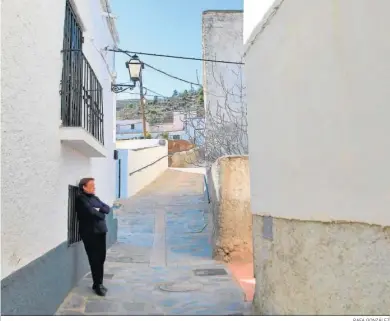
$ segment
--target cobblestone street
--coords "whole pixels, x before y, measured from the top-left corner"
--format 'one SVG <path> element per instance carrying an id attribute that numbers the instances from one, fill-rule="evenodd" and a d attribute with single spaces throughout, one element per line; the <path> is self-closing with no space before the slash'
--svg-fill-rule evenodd
<path id="1" fill-rule="evenodd" d="M 118 221 L 118 242 L 108 250 L 105 268 L 105 286 L 109 289 L 105 298 L 98 297 L 91 290 L 92 281 L 89 272 L 71 292 L 58 310 L 57 315 L 244 315 L 249 314 L 250 306 L 244 300 L 244 294 L 239 286 L 234 280 L 226 265 L 214 261 L 211 257 L 210 239 L 212 228 L 209 217 L 208 206 L 203 190 L 203 175 L 169 169 L 162 176 L 131 199 L 120 201 L 121 207 L 115 211 Z"/>

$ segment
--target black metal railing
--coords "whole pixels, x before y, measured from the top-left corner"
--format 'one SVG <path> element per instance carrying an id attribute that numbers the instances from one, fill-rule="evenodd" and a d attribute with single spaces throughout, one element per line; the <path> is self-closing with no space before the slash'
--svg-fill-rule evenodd
<path id="1" fill-rule="evenodd" d="M 61 107 L 61 113 L 62 125 L 66 127 L 82 127 L 95 137 L 100 143 L 104 144 L 104 124 L 102 87 L 88 61 L 81 50 L 63 50 L 63 69 L 61 95 L 62 96 Z"/>
<path id="2" fill-rule="evenodd" d="M 81 241 L 81 238 L 79 232 L 79 223 L 77 218 L 76 207 L 76 198 L 79 192 L 79 188 L 76 186 L 69 185 L 68 190 L 68 246 Z"/>

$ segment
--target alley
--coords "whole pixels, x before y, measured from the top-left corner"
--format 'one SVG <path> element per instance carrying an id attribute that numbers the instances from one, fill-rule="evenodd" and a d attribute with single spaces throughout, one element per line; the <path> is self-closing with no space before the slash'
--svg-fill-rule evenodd
<path id="1" fill-rule="evenodd" d="M 244 300 L 244 294 L 225 265 L 212 260 L 211 253 L 210 239 L 212 228 L 209 217 L 208 204 L 204 195 L 203 174 L 193 173 L 169 169 L 154 182 L 130 199 L 121 201 L 121 207 L 115 211 L 118 221 L 118 242 L 109 249 L 105 268 L 105 285 L 109 290 L 106 297 L 102 298 L 95 295 L 91 290 L 91 277 L 89 272 L 71 292 L 57 311 L 57 315 L 241 315 L 249 314 L 250 307 Z"/>

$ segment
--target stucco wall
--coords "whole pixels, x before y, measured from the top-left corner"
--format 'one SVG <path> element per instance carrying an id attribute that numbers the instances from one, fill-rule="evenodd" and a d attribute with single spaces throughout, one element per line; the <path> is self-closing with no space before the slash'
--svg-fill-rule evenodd
<path id="1" fill-rule="evenodd" d="M 390 50 L 387 32 L 390 26 L 387 13 L 390 9 L 390 2 L 383 0 L 372 2 L 361 0 L 330 1 L 320 0 L 314 2 L 301 0 L 291 1 L 278 0 L 265 17 L 255 28 L 246 46 L 246 62 L 249 132 L 251 203 L 254 220 L 254 247 L 256 283 L 255 307 L 257 313 L 272 314 L 339 314 L 370 315 L 389 313 L 390 261 L 389 214 L 390 148 L 389 107 L 390 61 L 388 57 Z"/>
<path id="2" fill-rule="evenodd" d="M 159 146 L 160 139 L 144 139 L 142 140 L 117 140 L 116 143 L 116 148 L 121 149 L 130 149 L 132 150 L 142 148 Z"/>
<path id="3" fill-rule="evenodd" d="M 91 159 L 60 143 L 59 134 L 61 99 L 59 93 L 62 69 L 62 51 L 64 25 L 65 1 L 42 0 L 37 3 L 31 1 L 22 0 L 14 2 L 9 1 L 2 3 L 2 48 L 1 57 L 2 79 L 1 116 L 2 144 L 2 173 L 1 258 L 2 278 L 11 277 L 13 273 L 66 242 L 67 238 L 68 194 L 68 184 L 76 185 L 81 177 L 94 176 L 97 180 L 97 193 L 102 200 L 111 205 L 115 197 L 113 147 L 114 147 L 113 130 L 115 109 L 113 95 L 110 90 L 110 76 L 106 65 L 97 49 L 113 43 L 101 10 L 100 3 L 96 1 L 76 1 L 76 9 L 85 27 L 85 40 L 83 50 L 104 89 L 104 122 L 105 144 L 110 156 L 106 159 Z M 12 286 L 1 291 L 11 301 Z M 42 292 L 49 293 L 44 280 L 39 280 Z M 105 58 L 110 62 L 110 53 Z M 71 261 L 70 265 L 79 263 Z M 39 271 L 34 275 L 42 275 Z M 35 306 L 39 310 L 43 306 Z"/>
<path id="4" fill-rule="evenodd" d="M 116 147 L 128 151 L 127 178 L 127 197 L 131 197 L 154 180 L 168 168 L 168 144 L 166 140 L 152 139 L 146 139 L 144 140 L 120 140 L 116 142 Z"/>
<path id="5" fill-rule="evenodd" d="M 152 182 L 164 172 L 168 167 L 168 148 L 167 144 L 164 146 L 158 146 L 135 150 L 129 150 L 128 165 L 128 197 L 132 196 Z"/>
<path id="6" fill-rule="evenodd" d="M 249 175 L 248 160 L 248 156 L 226 156 L 218 159 L 207 172 L 207 180 L 211 204 L 213 220 L 213 254 L 215 258 L 228 262 L 236 260 L 252 260 L 252 215 L 250 209 Z"/>
<path id="7" fill-rule="evenodd" d="M 389 251 L 390 229 L 378 226 L 359 223 L 334 223 L 312 222 L 274 218 L 272 222 L 264 222 L 264 218 L 256 215 L 253 222 L 256 286 L 254 304 L 256 314 L 273 315 L 388 315 L 390 304 L 390 266 Z M 270 227 L 273 232 L 269 233 Z"/>
<path id="8" fill-rule="evenodd" d="M 379 0 L 373 4 L 364 0 L 329 1 L 323 0 L 312 2 L 298 0 L 293 2 L 284 1 L 251 46 L 247 48 L 246 63 L 250 146 L 252 209 L 254 213 L 266 212 L 279 217 L 326 221 L 339 220 L 354 221 L 390 225 L 390 204 L 388 195 L 390 176 L 388 165 L 390 161 L 390 128 L 387 121 L 390 117 L 389 101 L 390 65 L 390 41 L 385 41 L 390 24 L 386 13 L 390 8 L 390 1 Z"/>
<path id="9" fill-rule="evenodd" d="M 240 116 L 246 101 L 245 94 L 245 82 L 242 65 L 207 62 L 203 62 L 203 76 L 204 102 L 206 113 L 205 147 L 206 151 L 213 149 L 221 149 L 217 141 L 222 139 L 225 144 L 221 145 L 228 145 L 228 141 L 235 141 L 239 135 L 228 126 L 241 121 L 245 125 L 245 120 Z M 244 49 L 243 42 L 243 12 L 234 10 L 203 11 L 202 31 L 203 49 L 203 59 L 221 60 L 237 62 L 241 62 Z M 244 146 L 243 153 L 247 144 L 246 139 L 242 142 Z M 224 132 L 224 136 L 221 136 L 221 132 Z M 221 117 L 225 117 L 223 121 Z M 230 138 L 229 133 L 232 133 Z"/>

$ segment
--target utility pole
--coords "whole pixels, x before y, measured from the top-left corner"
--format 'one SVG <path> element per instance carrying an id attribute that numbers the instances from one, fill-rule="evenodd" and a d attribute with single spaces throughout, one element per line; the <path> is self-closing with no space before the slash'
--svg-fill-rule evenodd
<path id="1" fill-rule="evenodd" d="M 142 117 L 143 129 L 143 134 L 145 140 L 146 138 L 146 127 L 145 108 L 145 102 L 143 85 L 142 78 L 142 74 L 141 72 L 139 78 L 140 96 L 140 105 Z"/>

